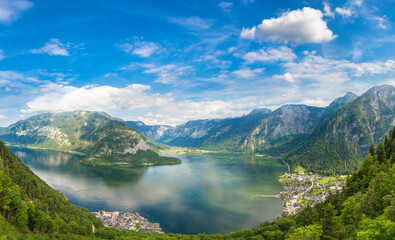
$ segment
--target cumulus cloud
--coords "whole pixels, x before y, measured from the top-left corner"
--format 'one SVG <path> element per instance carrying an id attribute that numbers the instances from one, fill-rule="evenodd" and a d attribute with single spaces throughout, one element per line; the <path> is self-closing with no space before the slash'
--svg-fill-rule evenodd
<path id="1" fill-rule="evenodd" d="M 349 80 L 353 76 L 357 77 L 364 76 L 370 76 L 376 74 L 383 74 L 395 71 L 395 60 L 354 63 L 347 60 L 338 60 L 326 58 L 312 54 L 308 54 L 300 62 L 289 62 L 284 64 L 286 71 L 292 75 L 295 80 L 308 79 L 319 83 L 322 85 L 341 84 Z"/>
<path id="2" fill-rule="evenodd" d="M 1 115 L 0 113 L 0 121 L 1 119 L 5 119 L 8 118 L 4 115 Z"/>
<path id="3" fill-rule="evenodd" d="M 297 44 L 310 43 L 321 43 L 330 41 L 337 37 L 327 26 L 327 24 L 323 19 L 323 13 L 319 10 L 308 7 L 305 7 L 301 10 L 297 10 L 285 12 L 278 18 L 264 19 L 261 24 L 258 25 L 251 28 L 243 28 L 241 34 L 241 38 L 253 40 L 261 42 L 280 42 L 287 43 L 292 42 Z"/>
<path id="4" fill-rule="evenodd" d="M 261 68 L 255 69 L 253 70 L 249 68 L 244 68 L 237 70 L 233 71 L 233 74 L 240 78 L 251 78 L 256 76 L 258 72 L 259 73 L 261 72 L 265 69 Z"/>
<path id="5" fill-rule="evenodd" d="M 171 17 L 168 18 L 171 23 L 177 24 L 190 30 L 195 31 L 200 31 L 209 29 L 215 22 L 215 20 L 209 19 L 205 19 L 198 17 L 194 16 L 196 17 L 181 18 Z"/>
<path id="6" fill-rule="evenodd" d="M 230 13 L 231 11 L 231 7 L 232 9 L 233 3 L 231 2 L 220 2 L 218 5 L 218 6 L 222 11 L 226 13 Z"/>
<path id="7" fill-rule="evenodd" d="M 1 0 L 0 3 L 0 23 L 7 24 L 18 18 L 22 12 L 32 7 L 34 3 L 24 0 Z"/>
<path id="8" fill-rule="evenodd" d="M 132 84 L 123 88 L 119 88 L 108 86 L 86 86 L 79 88 L 71 86 L 53 83 L 44 85 L 41 90 L 42 95 L 27 103 L 27 109 L 22 110 L 22 113 L 51 112 L 71 111 L 79 109 L 86 110 L 103 111 L 107 109 L 119 109 L 128 110 L 151 107 L 161 106 L 173 100 L 171 94 L 149 94 L 150 86 L 137 84 Z"/>
<path id="9" fill-rule="evenodd" d="M 279 46 L 281 47 L 273 48 L 269 48 L 265 49 L 263 48 L 257 51 L 249 52 L 245 54 L 242 58 L 248 63 L 261 62 L 285 61 L 292 61 L 297 58 L 295 54 L 294 54 L 293 50 L 288 47 L 284 46 Z"/>
<path id="10" fill-rule="evenodd" d="M 61 43 L 59 39 L 53 38 L 54 39 L 49 39 L 51 40 L 43 45 L 45 46 L 39 49 L 34 49 L 30 51 L 34 54 L 47 54 L 53 56 L 70 56 L 68 51 L 69 47 L 69 43 L 65 44 Z"/>
<path id="11" fill-rule="evenodd" d="M 157 43 L 147 41 L 143 41 L 138 38 L 135 38 L 133 42 L 128 42 L 117 46 L 127 53 L 133 54 L 137 55 L 141 57 L 148 57 L 157 52 L 161 49 L 161 45 Z"/>

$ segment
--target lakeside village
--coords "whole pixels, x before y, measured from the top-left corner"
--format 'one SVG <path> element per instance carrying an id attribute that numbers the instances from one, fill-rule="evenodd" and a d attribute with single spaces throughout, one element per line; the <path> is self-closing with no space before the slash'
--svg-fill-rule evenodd
<path id="1" fill-rule="evenodd" d="M 305 173 L 304 169 L 300 168 L 301 169 L 297 169 L 296 173 L 291 174 L 287 173 L 279 178 L 283 185 L 283 189 L 280 193 L 280 197 L 283 201 L 283 212 L 282 216 L 286 216 L 294 214 L 300 211 L 309 205 L 312 206 L 319 202 L 325 201 L 325 200 L 331 192 L 341 191 L 345 187 L 345 183 L 347 176 L 329 177 L 323 177 L 319 175 L 315 175 L 311 173 Z"/>
<path id="2" fill-rule="evenodd" d="M 98 212 L 92 212 L 92 214 L 101 219 L 106 227 L 111 227 L 116 228 L 122 230 L 131 230 L 141 232 L 153 232 L 164 233 L 160 227 L 159 223 L 151 223 L 145 218 L 140 215 L 136 212 L 120 212 L 116 211 L 112 212 L 104 211 L 100 211 Z"/>

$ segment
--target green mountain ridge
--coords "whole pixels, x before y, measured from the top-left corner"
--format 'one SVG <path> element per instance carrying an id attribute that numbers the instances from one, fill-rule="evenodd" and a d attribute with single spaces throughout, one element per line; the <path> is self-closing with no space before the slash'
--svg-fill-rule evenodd
<path id="1" fill-rule="evenodd" d="M 360 163 L 359 159 L 367 153 L 370 146 L 384 140 L 382 136 L 388 133 L 394 123 L 395 115 L 395 88 L 388 86 L 379 86 L 371 89 L 353 101 L 345 105 L 335 112 L 332 117 L 327 120 L 315 129 L 310 138 L 295 150 L 289 154 L 288 159 L 292 165 L 300 165 L 311 170 L 328 174 L 335 174 L 348 173 Z"/>
<path id="2" fill-rule="evenodd" d="M 77 153 L 87 156 L 81 162 L 88 165 L 109 165 L 121 167 L 129 167 L 168 164 L 179 164 L 180 160 L 173 158 L 159 156 L 157 153 L 151 150 L 149 144 L 144 139 L 139 132 L 129 127 L 120 119 L 115 118 L 103 112 L 77 111 L 72 112 L 58 113 L 45 113 L 36 115 L 24 120 L 19 121 L 0 131 L 0 138 L 9 145 L 14 145 L 26 147 L 49 149 Z"/>

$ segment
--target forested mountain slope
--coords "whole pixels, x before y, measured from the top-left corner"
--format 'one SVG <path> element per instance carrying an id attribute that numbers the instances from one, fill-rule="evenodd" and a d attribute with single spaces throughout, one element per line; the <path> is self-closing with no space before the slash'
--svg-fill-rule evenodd
<path id="1" fill-rule="evenodd" d="M 343 106 L 329 118 L 316 128 L 309 139 L 295 151 L 290 154 L 289 160 L 292 165 L 300 165 L 311 170 L 329 174 L 340 173 L 346 173 L 356 167 L 360 162 L 360 158 L 367 153 L 370 145 L 384 140 L 384 135 L 388 133 L 395 121 L 395 88 L 388 86 L 379 86 L 371 89 L 350 103 Z"/>

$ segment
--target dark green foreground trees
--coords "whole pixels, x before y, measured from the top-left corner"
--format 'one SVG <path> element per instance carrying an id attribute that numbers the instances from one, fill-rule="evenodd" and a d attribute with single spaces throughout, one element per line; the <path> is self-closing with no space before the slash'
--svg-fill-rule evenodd
<path id="1" fill-rule="evenodd" d="M 142 233 L 112 229 L 103 227 L 102 223 L 98 220 L 85 209 L 72 205 L 58 193 L 52 189 L 36 176 L 2 144 L 0 144 L 0 234 L 16 239 L 24 239 L 28 238 L 37 239 L 269 239 L 273 240 L 282 239 L 374 239 L 387 240 L 395 238 L 395 135 L 391 133 L 384 144 L 380 143 L 377 148 L 371 147 L 370 152 L 366 157 L 359 170 L 355 172 L 348 178 L 346 188 L 340 193 L 331 194 L 325 202 L 317 204 L 314 208 L 309 207 L 295 215 L 279 219 L 271 223 L 264 223 L 254 229 L 235 232 L 224 235 L 205 235 L 201 234 L 192 236 L 172 234 Z M 96 226 L 96 232 L 92 234 L 92 225 Z"/>

